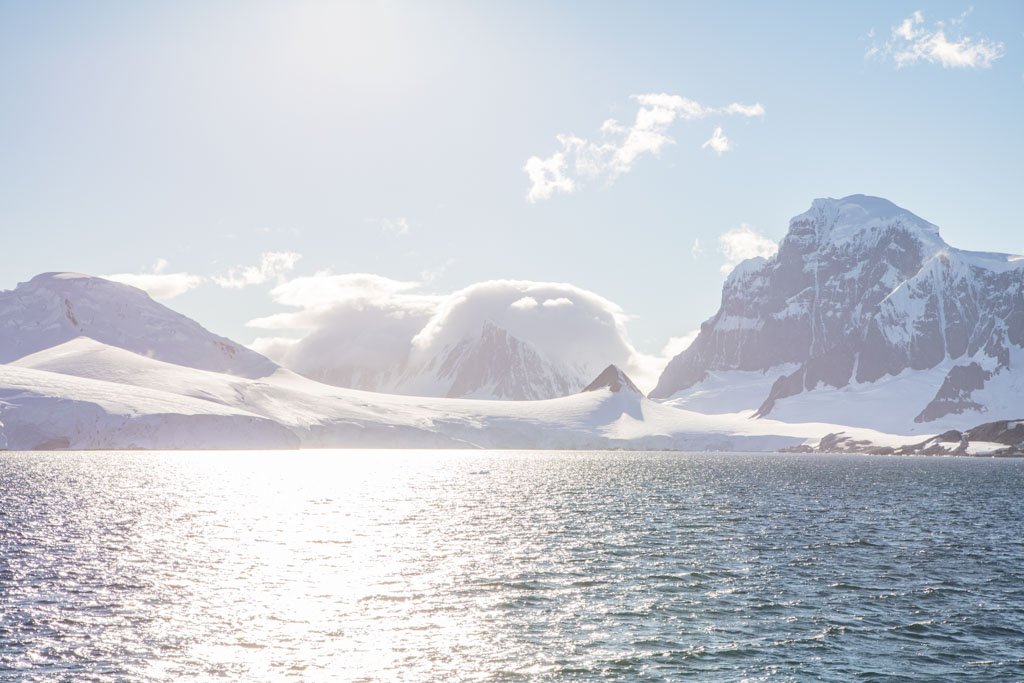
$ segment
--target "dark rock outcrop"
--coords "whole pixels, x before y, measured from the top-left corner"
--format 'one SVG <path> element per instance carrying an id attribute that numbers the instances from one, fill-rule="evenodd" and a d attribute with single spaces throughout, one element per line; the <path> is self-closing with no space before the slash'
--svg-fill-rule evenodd
<path id="1" fill-rule="evenodd" d="M 1024 457 L 1024 420 L 1001 420 L 980 425 L 966 431 L 950 430 L 924 440 L 918 443 L 897 447 L 875 445 L 869 440 L 857 440 L 843 432 L 828 434 L 820 440 L 817 446 L 800 446 L 783 450 L 789 452 L 844 453 L 862 453 L 892 455 L 969 455 L 972 443 L 1001 444 L 1006 447 L 984 452 L 984 456 L 1011 457 Z"/>
<path id="2" fill-rule="evenodd" d="M 973 392 L 983 388 L 986 381 L 990 379 L 992 374 L 973 362 L 965 366 L 956 366 L 949 371 L 935 397 L 915 419 L 916 422 L 929 422 L 951 414 L 960 414 L 967 410 L 982 410 L 983 406 L 971 399 Z"/>
<path id="3" fill-rule="evenodd" d="M 625 391 L 637 394 L 642 393 L 632 380 L 620 369 L 616 365 L 612 364 L 604 370 L 586 387 L 581 391 L 586 392 L 590 392 L 604 389 L 608 389 L 614 393 Z"/>

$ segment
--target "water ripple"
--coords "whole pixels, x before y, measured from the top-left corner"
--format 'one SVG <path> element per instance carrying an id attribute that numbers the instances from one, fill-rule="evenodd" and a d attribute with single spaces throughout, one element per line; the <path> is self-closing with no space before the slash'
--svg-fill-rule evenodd
<path id="1" fill-rule="evenodd" d="M 1021 680 L 1024 676 L 1024 461 L 885 458 L 861 456 L 426 451 L 422 452 L 0 454 L 0 680 L 170 681 L 179 679 L 401 681 L 801 681 Z"/>

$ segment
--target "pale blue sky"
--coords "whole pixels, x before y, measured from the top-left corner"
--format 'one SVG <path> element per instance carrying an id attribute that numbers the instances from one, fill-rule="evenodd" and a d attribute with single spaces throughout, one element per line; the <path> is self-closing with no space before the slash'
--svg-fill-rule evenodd
<path id="1" fill-rule="evenodd" d="M 884 196 L 940 226 L 947 241 L 960 247 L 1024 253 L 1020 204 L 1024 181 L 1024 4 L 1018 1 L 970 5 L 961 2 L 793 3 L 701 3 L 393 2 L 348 4 L 224 2 L 0 2 L 0 236 L 0 289 L 45 270 L 75 270 L 98 274 L 139 272 L 164 258 L 166 270 L 214 278 L 233 266 L 255 265 L 268 250 L 302 254 L 291 274 L 366 272 L 401 280 L 431 279 L 422 291 L 444 293 L 492 277 L 567 282 L 598 292 L 636 316 L 628 328 L 637 347 L 650 351 L 698 326 L 717 306 L 722 278 L 718 236 L 745 223 L 775 240 L 814 197 L 864 193 Z M 536 203 L 527 202 L 526 159 L 558 152 L 557 134 L 572 133 L 595 141 L 606 118 L 630 125 L 639 107 L 630 95 L 667 92 L 716 108 L 734 102 L 764 105 L 763 117 L 712 115 L 670 127 L 675 143 L 642 158 L 612 183 L 598 181 Z M 210 282 L 167 302 L 218 332 L 249 342 L 256 334 L 244 322 L 282 309 L 268 297 L 272 283 L 231 290 Z M 943 20 L 946 37 L 998 48 L 988 68 L 959 68 L 921 59 L 897 69 L 893 53 L 864 57 L 917 9 L 924 15 L 913 29 L 927 38 Z M 735 147 L 720 156 L 700 145 L 720 125 Z M 705 249 L 696 259 L 690 251 L 697 238 Z"/>

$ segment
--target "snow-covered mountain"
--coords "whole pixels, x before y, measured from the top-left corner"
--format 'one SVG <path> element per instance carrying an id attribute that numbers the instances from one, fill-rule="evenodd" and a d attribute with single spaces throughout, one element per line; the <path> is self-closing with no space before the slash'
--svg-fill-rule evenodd
<path id="1" fill-rule="evenodd" d="M 670 363 L 653 394 L 664 401 L 644 397 L 620 366 L 574 356 L 568 343 L 557 356 L 544 341 L 544 324 L 511 328 L 470 316 L 436 318 L 413 339 L 413 350 L 387 381 L 410 392 L 441 397 L 374 393 L 324 384 L 292 372 L 174 312 L 131 287 L 79 274 L 47 273 L 0 295 L 0 448 L 180 448 L 401 447 L 580 448 L 759 450 L 845 446 L 900 451 L 984 422 L 1019 417 L 1024 378 L 1024 260 L 1011 256 L 961 251 L 944 244 L 934 226 L 882 199 L 857 196 L 839 200 L 816 200 L 809 212 L 795 218 L 775 258 L 745 261 L 727 278 L 720 312 L 704 325 L 696 343 Z M 530 308 L 553 313 L 565 301 L 538 292 Z M 499 301 L 513 323 L 521 300 L 517 290 Z M 487 400 L 445 397 L 464 396 L 528 399 L 554 395 L 544 400 Z"/>
<path id="2" fill-rule="evenodd" d="M 579 390 L 589 378 L 585 368 L 572 368 L 550 357 L 534 346 L 487 319 L 478 329 L 469 330 L 458 340 L 419 349 L 408 343 L 405 348 L 390 349 L 371 358 L 353 357 L 343 351 L 331 354 L 326 353 L 312 362 L 297 361 L 289 364 L 289 368 L 311 379 L 341 387 L 402 395 L 509 400 L 533 400 L 566 396 Z"/>
<path id="3" fill-rule="evenodd" d="M 419 397 L 373 393 L 325 385 L 289 371 L 163 307 L 133 288 L 82 275 L 47 274 L 0 295 L 3 361 L 0 365 L 0 449 L 108 448 L 479 447 L 502 448 L 632 448 L 769 450 L 813 444 L 824 435 L 847 429 L 837 424 L 796 424 L 746 419 L 745 415 L 705 415 L 648 400 L 617 366 L 610 366 L 582 392 L 547 400 L 480 400 Z M 533 365 L 528 346 L 492 325 L 473 344 L 449 349 L 450 365 L 438 365 L 439 378 L 467 392 L 500 388 L 504 378 L 499 370 L 513 362 L 546 373 L 544 364 Z M 908 437 L 894 437 L 869 430 L 853 431 L 857 439 L 902 445 Z M 513 379 L 537 384 L 538 377 Z M 571 387 L 567 379 L 557 389 Z"/>
<path id="4" fill-rule="evenodd" d="M 274 315 L 251 322 L 255 327 L 304 330 L 300 339 L 259 338 L 254 345 L 280 365 L 312 379 L 342 387 L 409 395 L 520 400 L 552 398 L 576 393 L 610 362 L 639 373 L 648 371 L 650 362 L 633 347 L 626 330 L 627 314 L 613 302 L 568 283 L 504 280 L 483 281 L 445 295 L 417 293 L 415 284 L 396 282 L 362 274 L 301 277 L 275 290 L 281 304 L 306 307 L 299 312 Z M 310 291 L 330 294 L 310 300 Z"/>
<path id="5" fill-rule="evenodd" d="M 756 410 L 756 416 L 787 420 L 819 420 L 901 431 L 934 431 L 938 425 L 968 427 L 992 419 L 1017 417 L 1024 388 L 1024 258 L 1003 254 L 971 252 L 950 247 L 942 240 L 936 226 L 884 199 L 856 194 L 845 199 L 816 199 L 809 210 L 793 219 L 775 257 L 745 260 L 726 278 L 719 312 L 703 324 L 695 343 L 669 363 L 650 396 L 684 407 L 712 412 Z"/>
<path id="6" fill-rule="evenodd" d="M 480 330 L 445 346 L 433 355 L 414 354 L 396 383 L 387 389 L 395 393 L 417 395 L 508 400 L 533 400 L 565 396 L 579 391 L 587 379 L 582 370 L 570 368 L 549 358 L 534 346 L 514 336 L 505 329 L 485 320 Z"/>
<path id="7" fill-rule="evenodd" d="M 86 337 L 148 357 L 179 365 L 256 379 L 273 373 L 278 367 L 265 357 L 228 339 L 213 334 L 194 321 L 154 301 L 142 290 L 105 279 L 76 273 L 43 273 L 9 291 L 0 291 L 0 363 L 5 363 L 80 337 Z"/>
<path id="8" fill-rule="evenodd" d="M 561 398 L 532 401 L 508 401 L 426 398 L 372 393 L 323 385 L 284 369 L 256 380 L 171 364 L 82 337 L 0 366 L 0 448 L 20 449 L 171 448 L 277 448 L 302 447 L 617 448 L 699 450 L 767 450 L 815 444 L 823 435 L 846 430 L 841 424 L 786 424 L 769 420 L 749 420 L 743 415 L 704 415 L 651 401 L 631 387 L 629 379 L 617 371 L 596 381 L 592 390 Z M 857 439 L 898 446 L 914 440 L 865 430 L 851 431 Z"/>

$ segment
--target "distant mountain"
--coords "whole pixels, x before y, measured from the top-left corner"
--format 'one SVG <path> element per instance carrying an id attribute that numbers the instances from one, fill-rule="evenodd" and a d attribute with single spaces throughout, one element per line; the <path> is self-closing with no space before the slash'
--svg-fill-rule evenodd
<path id="1" fill-rule="evenodd" d="M 830 421 L 874 427 L 931 430 L 938 424 L 972 425 L 988 419 L 1016 416 L 1024 394 L 1024 258 L 1003 254 L 973 252 L 952 248 L 943 241 L 936 226 L 884 199 L 856 194 L 842 199 L 817 199 L 807 212 L 793 218 L 776 256 L 743 261 L 725 281 L 719 312 L 703 324 L 694 343 L 669 363 L 650 396 L 695 409 L 714 404 L 716 413 L 752 408 L 759 417 Z"/>
<path id="2" fill-rule="evenodd" d="M 548 358 L 531 344 L 519 339 L 506 330 L 485 320 L 479 332 L 447 346 L 434 356 L 423 360 L 412 360 L 391 389 L 396 393 L 440 396 L 452 398 L 480 398 L 510 400 L 532 400 L 566 396 L 579 390 L 587 380 L 579 373 Z"/>
<path id="3" fill-rule="evenodd" d="M 566 396 L 580 390 L 589 378 L 586 368 L 571 368 L 549 357 L 539 349 L 489 320 L 483 320 L 481 324 L 454 341 L 424 349 L 414 348 L 407 338 L 404 349 L 389 348 L 380 355 L 390 357 L 390 362 L 363 362 L 344 353 L 324 354 L 313 362 L 289 364 L 290 368 L 312 379 L 337 386 L 377 392 L 421 396 L 510 400 L 533 400 Z"/>
<path id="4" fill-rule="evenodd" d="M 76 273 L 43 273 L 9 291 L 0 291 L 0 363 L 6 363 L 79 337 L 86 337 L 151 358 L 179 365 L 250 378 L 266 376 L 277 370 L 277 366 L 267 358 L 226 338 L 213 334 L 194 321 L 153 300 L 142 290 L 105 279 Z"/>
<path id="5" fill-rule="evenodd" d="M 747 419 L 749 414 L 711 415 L 647 399 L 616 365 L 609 366 L 582 392 L 577 370 L 560 378 L 558 367 L 530 346 L 492 323 L 462 342 L 446 345 L 418 375 L 450 393 L 511 393 L 516 386 L 539 386 L 571 394 L 547 400 L 474 400 L 379 394 L 325 385 L 282 368 L 157 303 L 136 289 L 81 275 L 47 274 L 0 295 L 0 328 L 5 362 L 0 363 L 0 449 L 227 448 L 361 447 L 606 448 L 704 450 L 767 450 L 820 447 L 826 434 L 840 434 L 852 444 L 897 449 L 923 441 L 920 436 L 851 428 L 845 420 L 830 423 Z"/>

